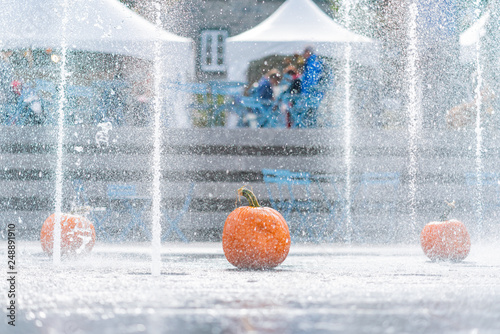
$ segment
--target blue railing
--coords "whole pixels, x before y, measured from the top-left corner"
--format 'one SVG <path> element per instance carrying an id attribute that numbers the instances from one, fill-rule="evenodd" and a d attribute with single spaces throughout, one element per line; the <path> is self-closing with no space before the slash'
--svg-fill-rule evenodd
<path id="1" fill-rule="evenodd" d="M 375 229 L 379 241 L 388 242 L 394 241 L 399 228 L 397 224 L 388 229 L 382 226 L 372 226 L 366 221 L 372 222 L 373 218 L 382 216 L 390 221 L 398 222 L 397 210 L 400 200 L 399 190 L 400 186 L 400 174 L 396 172 L 367 172 L 360 175 L 354 181 L 352 185 L 354 189 L 348 202 L 345 196 L 345 180 L 342 175 L 328 174 L 313 174 L 306 172 L 293 172 L 281 169 L 262 169 L 263 179 L 266 186 L 269 201 L 271 206 L 282 214 L 289 224 L 292 237 L 295 241 L 310 241 L 314 242 L 331 241 L 337 241 L 348 237 L 355 242 L 368 242 L 365 237 L 370 229 Z M 350 217 L 348 222 L 348 212 Z"/>
<path id="2" fill-rule="evenodd" d="M 165 96 L 183 99 L 182 105 L 190 116 L 194 126 L 207 127 L 225 126 L 230 127 L 267 127 L 271 128 L 284 127 L 313 127 L 317 125 L 316 117 L 322 98 L 322 94 L 296 95 L 282 94 L 275 100 L 269 101 L 263 100 L 252 94 L 245 94 L 245 84 L 240 82 L 214 82 L 204 83 L 169 83 L 164 86 Z M 89 85 L 66 85 L 65 90 L 65 122 L 69 124 L 96 124 L 109 121 L 115 125 L 148 125 L 151 121 L 152 100 L 139 102 L 132 94 L 132 89 L 123 81 L 112 80 L 108 81 L 95 81 Z M 0 122 L 5 125 L 56 125 L 61 95 L 58 87 L 53 81 L 37 80 L 24 86 L 21 94 L 12 103 L 0 105 Z M 162 101 L 166 108 L 172 103 Z"/>
<path id="3" fill-rule="evenodd" d="M 97 123 L 105 121 L 110 121 L 116 125 L 124 124 L 125 102 L 127 95 L 127 87 L 125 83 L 116 81 L 94 82 L 91 86 L 75 85 L 66 85 L 65 90 L 65 121 L 70 124 L 91 123 Z M 43 124 L 52 125 L 56 123 L 60 100 L 59 87 L 51 81 L 38 80 L 24 86 L 20 95 L 12 103 L 0 105 L 1 117 L 1 122 L 6 125 L 39 125 Z"/>
<path id="4" fill-rule="evenodd" d="M 101 240 L 113 242 L 120 242 L 133 239 L 135 235 L 139 235 L 143 238 L 148 239 L 152 239 L 152 234 L 146 213 L 151 210 L 152 198 L 149 196 L 140 195 L 134 184 L 115 183 L 106 185 L 107 202 L 104 207 L 92 207 L 91 202 L 87 195 L 84 182 L 80 179 L 73 179 L 73 184 L 75 199 L 73 202 L 74 209 L 83 208 L 88 208 L 88 218 L 93 222 L 98 238 Z M 161 236 L 161 240 L 180 240 L 184 242 L 189 242 L 189 238 L 184 234 L 179 225 L 188 211 L 194 194 L 195 183 L 190 183 L 185 193 L 184 200 L 181 208 L 174 206 L 162 206 L 161 223 L 163 232 Z"/>

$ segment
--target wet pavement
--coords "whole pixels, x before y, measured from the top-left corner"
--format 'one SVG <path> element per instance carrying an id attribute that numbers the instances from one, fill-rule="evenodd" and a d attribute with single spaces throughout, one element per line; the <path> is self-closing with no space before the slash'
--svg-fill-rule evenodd
<path id="1" fill-rule="evenodd" d="M 8 281 L 7 268 L 3 269 L 0 291 L 4 316 L 0 328 L 0 333 L 58 333 L 66 334 L 89 333 L 375 333 L 500 333 L 500 245 L 473 245 L 471 255 L 461 263 L 429 262 L 418 245 L 366 246 L 350 246 L 334 244 L 292 245 L 290 254 L 281 266 L 269 271 L 248 271 L 235 269 L 225 260 L 220 243 L 196 244 L 164 244 L 162 252 L 162 275 L 154 278 L 150 274 L 149 244 L 97 244 L 92 253 L 84 258 L 65 259 L 57 267 L 41 250 L 39 242 L 20 242 L 17 246 L 16 302 L 15 327 L 7 325 Z M 7 245 L 4 241 L 0 243 L 0 253 L 7 263 Z"/>

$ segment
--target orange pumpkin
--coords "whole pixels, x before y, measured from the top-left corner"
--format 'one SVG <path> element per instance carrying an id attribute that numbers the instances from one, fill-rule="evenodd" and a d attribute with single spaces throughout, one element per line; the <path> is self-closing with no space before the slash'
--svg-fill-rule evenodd
<path id="1" fill-rule="evenodd" d="M 61 254 L 74 255 L 91 251 L 95 243 L 96 236 L 93 224 L 83 216 L 74 215 L 62 213 L 60 221 L 61 227 Z M 54 226 L 55 214 L 53 214 L 44 221 L 41 231 L 41 244 L 43 251 L 49 254 L 53 254 L 54 230 Z"/>
<path id="2" fill-rule="evenodd" d="M 471 244 L 470 237 L 465 225 L 461 222 L 457 220 L 444 220 L 446 221 L 432 222 L 423 227 L 420 238 L 422 248 L 425 254 L 433 261 L 440 260 L 461 261 L 467 257 L 470 251 Z"/>
<path id="3" fill-rule="evenodd" d="M 229 214 L 225 222 L 222 238 L 222 244 L 224 253 L 228 261 L 236 267 L 244 269 L 267 269 L 276 267 L 286 259 L 290 248 L 291 239 L 287 223 L 281 214 L 277 211 L 268 207 L 260 207 L 256 197 L 252 192 L 244 187 L 238 189 L 238 196 L 244 196 L 248 200 L 250 205 L 237 208 Z"/>

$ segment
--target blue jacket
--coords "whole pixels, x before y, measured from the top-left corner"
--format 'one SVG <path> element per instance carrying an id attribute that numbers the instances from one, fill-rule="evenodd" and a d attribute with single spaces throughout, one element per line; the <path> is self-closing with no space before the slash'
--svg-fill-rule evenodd
<path id="1" fill-rule="evenodd" d="M 304 69 L 302 79 L 302 90 L 305 94 L 310 93 L 311 88 L 312 88 L 318 84 L 321 78 L 323 70 L 323 62 L 313 53 L 306 61 L 304 65 Z"/>
<path id="2" fill-rule="evenodd" d="M 257 91 L 257 95 L 259 99 L 264 100 L 272 100 L 273 98 L 273 91 L 272 86 L 270 80 L 266 77 L 262 77 L 259 81 Z"/>

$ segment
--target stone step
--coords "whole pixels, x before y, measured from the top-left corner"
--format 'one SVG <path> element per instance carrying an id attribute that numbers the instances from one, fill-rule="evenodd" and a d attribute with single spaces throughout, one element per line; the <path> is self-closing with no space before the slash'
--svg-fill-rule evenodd
<path id="1" fill-rule="evenodd" d="M 188 211 L 179 223 L 183 231 L 207 236 L 220 234 L 226 216 L 235 206 L 237 189 L 243 185 L 252 186 L 262 205 L 272 205 L 263 179 L 262 169 L 287 169 L 293 171 L 335 175 L 337 190 L 327 183 L 320 184 L 326 192 L 328 200 L 342 203 L 341 198 L 346 192 L 346 170 L 343 130 L 308 129 L 302 130 L 278 129 L 164 129 L 161 188 L 164 208 L 181 209 L 191 184 L 195 183 L 195 191 Z M 75 201 L 74 179 L 81 179 L 89 203 L 96 208 L 109 208 L 126 219 L 127 213 L 122 202 L 108 199 L 107 188 L 110 184 L 127 184 L 135 187 L 138 205 L 144 205 L 147 217 L 152 178 L 151 165 L 152 140 L 150 129 L 135 127 L 114 128 L 110 131 L 107 145 L 99 145 L 94 137 L 101 130 L 96 127 L 71 126 L 65 130 L 63 208 L 68 211 Z M 55 127 L 0 127 L 0 212 L 3 224 L 21 220 L 25 234 L 35 235 L 42 221 L 53 211 L 55 187 L 56 144 Z M 350 174 L 353 205 L 353 218 L 366 216 L 366 220 L 388 222 L 394 211 L 399 220 L 409 220 L 411 198 L 413 181 L 409 173 L 409 141 L 404 129 L 392 130 L 356 129 L 354 133 Z M 476 222 L 478 202 L 476 181 L 467 174 L 476 172 L 478 160 L 475 147 L 475 135 L 473 131 L 448 131 L 426 130 L 417 144 L 417 176 L 415 186 L 415 210 L 420 224 L 439 218 L 445 206 L 444 201 L 455 200 L 458 206 L 455 214 Z M 500 174 L 500 142 L 494 132 L 484 137 L 481 167 L 483 172 Z M 500 187 L 495 177 L 483 183 L 481 193 L 485 219 L 491 225 L 497 224 L 494 214 L 499 202 L 498 191 Z M 310 197 L 318 209 L 315 214 L 327 216 L 325 197 L 316 183 L 312 183 L 309 195 L 303 186 L 294 192 L 295 198 L 301 202 Z M 400 177 L 396 189 L 390 184 L 370 184 L 362 187 L 362 175 L 367 172 L 398 172 Z M 274 198 L 279 196 L 274 188 Z"/>

